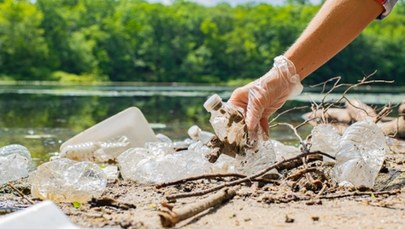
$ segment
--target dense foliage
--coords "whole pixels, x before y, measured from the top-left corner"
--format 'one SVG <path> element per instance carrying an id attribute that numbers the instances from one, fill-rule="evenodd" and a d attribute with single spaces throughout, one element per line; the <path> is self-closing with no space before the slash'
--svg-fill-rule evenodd
<path id="1" fill-rule="evenodd" d="M 176 1 L 171 5 L 165 5 L 138 0 L 0 0 L 0 78 L 19 80 L 103 81 L 194 82 L 235 82 L 256 78 L 268 70 L 274 57 L 282 53 L 297 37 L 319 8 L 304 1 L 286 1 L 286 5 L 276 6 L 265 4 L 250 4 L 233 7 L 227 4 L 220 4 L 214 7 L 207 7 L 185 1 Z M 398 84 L 405 85 L 405 4 L 402 2 L 386 20 L 373 22 L 360 37 L 323 67 L 307 79 L 308 83 L 318 82 L 337 75 L 343 76 L 345 82 L 352 82 L 378 69 L 378 78 L 395 79 Z"/>

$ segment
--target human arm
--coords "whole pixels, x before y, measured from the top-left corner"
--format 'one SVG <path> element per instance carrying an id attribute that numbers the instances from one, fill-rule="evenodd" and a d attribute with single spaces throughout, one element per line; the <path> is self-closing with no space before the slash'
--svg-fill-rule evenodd
<path id="1" fill-rule="evenodd" d="M 291 71 L 280 71 L 280 67 L 276 64 L 270 71 L 260 78 L 242 87 L 236 89 L 232 94 L 228 102 L 246 109 L 246 121 L 248 129 L 250 133 L 257 133 L 259 125 L 268 135 L 268 117 L 283 105 L 290 96 L 301 85 L 291 78 L 292 75 L 298 76 L 302 80 L 330 59 L 357 37 L 364 28 L 373 20 L 384 11 L 382 5 L 375 0 L 327 0 L 316 15 L 293 45 L 285 52 L 284 57 L 292 63 Z"/>

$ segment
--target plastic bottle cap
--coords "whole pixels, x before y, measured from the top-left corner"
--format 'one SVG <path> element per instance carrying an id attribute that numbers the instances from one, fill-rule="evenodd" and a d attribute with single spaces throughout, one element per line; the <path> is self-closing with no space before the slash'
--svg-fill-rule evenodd
<path id="1" fill-rule="evenodd" d="M 204 106 L 205 109 L 209 112 L 213 110 L 216 106 L 222 102 L 222 100 L 220 96 L 216 94 L 213 95 L 207 99 L 203 106 Z"/>
<path id="2" fill-rule="evenodd" d="M 199 138 L 201 133 L 201 129 L 196 125 L 191 126 L 188 130 L 188 134 L 190 137 L 191 138 L 194 140 L 198 139 Z"/>

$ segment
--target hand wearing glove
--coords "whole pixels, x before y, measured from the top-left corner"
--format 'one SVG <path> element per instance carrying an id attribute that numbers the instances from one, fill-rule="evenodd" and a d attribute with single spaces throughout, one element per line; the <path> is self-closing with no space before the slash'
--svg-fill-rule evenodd
<path id="1" fill-rule="evenodd" d="M 300 82 L 300 78 L 296 71 L 294 64 L 284 56 L 279 56 L 274 59 L 273 68 L 262 77 L 244 86 L 236 89 L 232 94 L 228 102 L 237 106 L 244 108 L 246 112 L 246 122 L 251 140 L 256 140 L 261 128 L 266 136 L 262 136 L 267 138 L 269 133 L 268 118 L 287 101 L 286 100 L 301 93 L 303 88 Z"/>

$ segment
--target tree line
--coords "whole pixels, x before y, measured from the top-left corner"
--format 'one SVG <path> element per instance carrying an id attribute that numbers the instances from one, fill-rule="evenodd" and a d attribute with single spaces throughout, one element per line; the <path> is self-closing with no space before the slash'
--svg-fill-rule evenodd
<path id="1" fill-rule="evenodd" d="M 274 57 L 284 52 L 295 40 L 321 6 L 309 4 L 305 1 L 286 1 L 285 5 L 275 6 L 267 4 L 249 4 L 234 6 L 224 3 L 209 7 L 182 0 L 178 0 L 169 5 L 138 0 L 0 0 L 0 80 L 104 81 L 177 82 L 216 83 L 239 84 L 261 76 L 270 68 Z M 401 1 L 390 16 L 383 20 L 373 22 L 355 41 L 307 79 L 307 83 L 316 83 L 338 75 L 346 82 L 353 82 L 377 70 L 378 78 L 396 81 L 396 85 L 405 85 L 405 2 Z"/>

